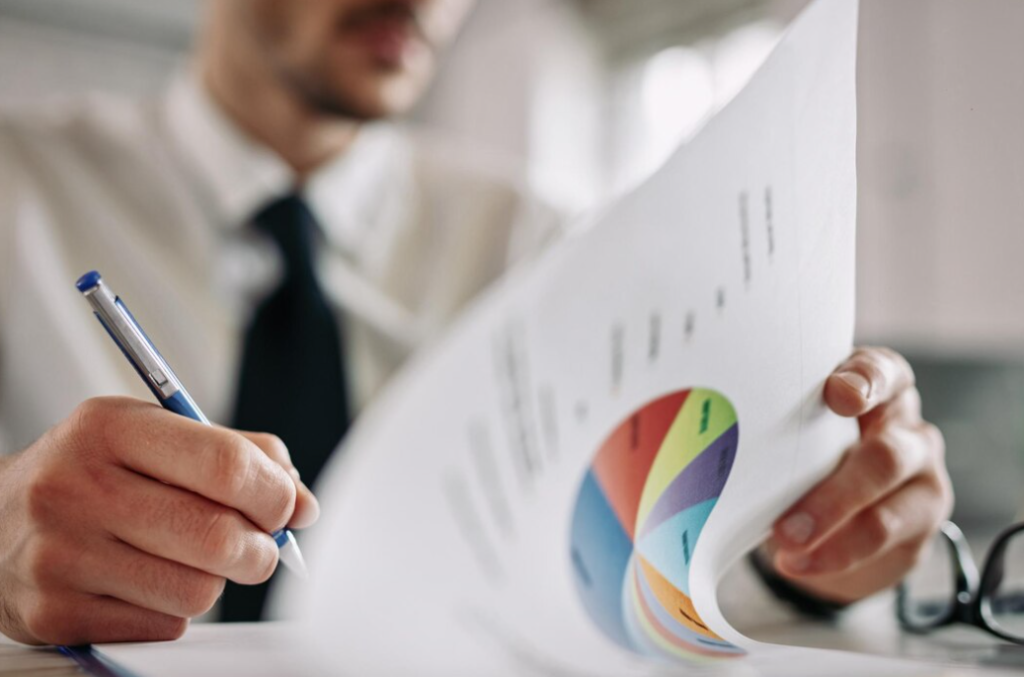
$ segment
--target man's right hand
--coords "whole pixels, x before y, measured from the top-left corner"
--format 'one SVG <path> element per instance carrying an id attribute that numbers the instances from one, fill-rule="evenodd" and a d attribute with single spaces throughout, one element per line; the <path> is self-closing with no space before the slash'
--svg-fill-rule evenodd
<path id="1" fill-rule="evenodd" d="M 208 611 L 220 596 L 227 579 L 247 585 L 266 581 L 278 565 L 278 550 L 269 533 L 285 526 L 305 527 L 317 519 L 317 501 L 298 478 L 283 444 L 273 435 L 245 433 L 204 425 L 140 401 L 126 398 L 89 399 L 26 450 L 0 463 L 0 632 L 16 640 L 36 644 L 66 644 L 175 639 L 183 634 L 190 618 Z"/>

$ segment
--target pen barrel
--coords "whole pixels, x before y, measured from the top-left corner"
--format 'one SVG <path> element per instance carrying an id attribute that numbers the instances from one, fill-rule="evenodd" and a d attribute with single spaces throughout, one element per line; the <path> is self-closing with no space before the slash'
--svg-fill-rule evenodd
<path id="1" fill-rule="evenodd" d="M 123 302 L 97 277 L 92 285 L 82 291 L 102 325 L 158 399 L 164 403 L 180 394 L 182 411 L 169 407 L 194 419 L 208 422 L 185 392 L 177 377 Z"/>
<path id="2" fill-rule="evenodd" d="M 177 392 L 161 401 L 164 407 L 173 412 L 207 425 L 212 425 L 186 391 L 182 390 L 178 390 Z"/>

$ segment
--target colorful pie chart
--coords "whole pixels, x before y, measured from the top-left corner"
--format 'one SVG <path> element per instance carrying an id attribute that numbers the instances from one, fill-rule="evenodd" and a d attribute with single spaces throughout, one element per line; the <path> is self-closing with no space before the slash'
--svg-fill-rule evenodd
<path id="1" fill-rule="evenodd" d="M 724 396 L 710 389 L 695 388 L 670 394 L 644 405 L 616 428 L 598 450 L 579 491 L 572 522 L 571 553 L 574 574 L 581 601 L 596 625 L 609 637 L 626 648 L 642 654 L 694 659 L 735 657 L 743 651 L 719 637 L 702 622 L 691 601 L 690 565 L 701 534 L 733 467 L 738 441 L 738 424 L 735 410 Z"/>

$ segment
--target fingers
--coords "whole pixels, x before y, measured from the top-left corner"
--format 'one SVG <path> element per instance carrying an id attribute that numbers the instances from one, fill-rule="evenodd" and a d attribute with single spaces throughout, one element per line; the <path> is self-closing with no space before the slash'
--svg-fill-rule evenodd
<path id="1" fill-rule="evenodd" d="M 140 551 L 243 584 L 255 584 L 267 580 L 276 568 L 278 560 L 278 548 L 269 534 L 236 511 L 202 497 L 140 476 L 123 469 L 114 469 L 121 475 L 110 482 L 111 495 L 104 508 L 93 517 L 99 524 L 104 524 L 111 535 Z"/>
<path id="2" fill-rule="evenodd" d="M 877 434 L 885 427 L 889 425 L 901 425 L 907 427 L 912 427 L 918 425 L 922 422 L 921 399 L 919 391 L 913 386 L 902 391 L 891 400 L 880 405 L 862 415 L 858 419 L 862 433 L 865 437 Z"/>
<path id="3" fill-rule="evenodd" d="M 842 604 L 849 604 L 865 598 L 881 590 L 890 588 L 899 583 L 920 559 L 922 553 L 930 541 L 922 545 L 915 541 L 908 541 L 887 551 L 870 560 L 870 566 L 855 566 L 835 573 L 796 574 L 782 569 L 777 557 L 772 564 L 779 573 L 803 590 L 821 599 L 828 600 Z"/>
<path id="4" fill-rule="evenodd" d="M 125 543 L 111 539 L 101 546 L 82 547 L 66 544 L 61 558 L 53 558 L 48 569 L 50 575 L 55 577 L 54 583 L 70 584 L 74 589 L 102 596 L 115 598 L 141 608 L 180 618 L 193 618 L 209 611 L 224 591 L 225 579 L 191 567 L 145 553 Z"/>
<path id="5" fill-rule="evenodd" d="M 837 470 L 802 498 L 775 524 L 774 535 L 781 547 L 796 550 L 807 550 L 815 548 L 860 512 L 915 476 L 932 468 L 940 461 L 941 449 L 937 447 L 935 434 L 927 423 L 914 428 L 889 427 L 881 434 L 863 440 L 848 451 Z"/>
<path id="6" fill-rule="evenodd" d="M 902 356 L 888 348 L 860 348 L 832 374 L 826 382 L 824 395 L 827 404 L 838 414 L 851 417 L 859 416 L 879 405 L 895 398 L 898 394 L 914 385 L 914 375 L 910 366 Z"/>
<path id="7" fill-rule="evenodd" d="M 174 639 L 184 633 L 188 618 L 207 611 L 221 594 L 226 577 L 243 584 L 264 582 L 277 567 L 278 549 L 269 533 L 292 521 L 303 525 L 316 519 L 316 501 L 295 477 L 285 447 L 272 436 L 244 436 L 229 430 L 206 426 L 139 401 L 125 398 L 97 398 L 86 402 L 9 463 L 0 463 L 0 526 L 4 526 L 4 547 L 0 548 L 0 632 L 29 643 L 65 643 Z"/>
<path id="8" fill-rule="evenodd" d="M 853 517 L 811 551 L 781 551 L 776 558 L 775 565 L 781 573 L 792 576 L 812 576 L 844 572 L 858 565 L 862 565 L 898 549 L 906 555 L 924 544 L 947 509 L 942 492 L 929 480 L 922 478 L 911 482 Z M 914 547 L 904 548 L 908 544 Z"/>
<path id="9" fill-rule="evenodd" d="M 914 374 L 904 357 L 886 348 L 860 348 L 827 379 L 824 395 L 827 405 L 839 415 L 857 417 L 863 439 L 848 451 L 837 469 L 789 510 L 775 525 L 772 536 L 779 548 L 774 565 L 786 575 L 816 582 L 822 595 L 836 600 L 856 588 L 866 595 L 894 582 L 885 571 L 901 571 L 898 563 L 907 559 L 889 553 L 915 553 L 947 512 L 952 499 L 943 462 L 944 448 L 940 432 L 922 420 L 920 396 L 914 385 Z M 821 582 L 831 575 L 835 580 Z"/>
<path id="10" fill-rule="evenodd" d="M 14 638 L 30 643 L 74 646 L 90 643 L 137 641 L 167 641 L 181 638 L 188 626 L 188 620 L 135 606 L 117 599 L 80 593 L 39 595 L 26 606 L 20 625 L 25 635 Z"/>
<path id="11" fill-rule="evenodd" d="M 294 466 L 287 448 L 283 441 L 274 434 L 240 431 L 239 433 L 255 444 L 270 458 L 276 462 L 289 473 L 296 487 L 296 499 L 294 512 L 288 524 L 290 528 L 301 529 L 310 526 L 316 522 L 319 517 L 320 511 L 319 503 L 312 492 L 302 481 L 297 470 Z"/>
<path id="12" fill-rule="evenodd" d="M 190 491 L 240 512 L 265 531 L 272 532 L 286 525 L 293 515 L 297 490 L 291 476 L 258 447 L 241 435 L 227 429 L 207 426 L 149 404 L 126 398 L 98 398 L 84 402 L 76 411 L 74 427 L 80 438 L 101 444 L 102 448 L 91 453 L 110 453 L 119 463 L 138 473 Z"/>
<path id="13" fill-rule="evenodd" d="M 860 351 L 830 379 L 830 405 L 839 413 L 859 412 L 862 440 L 849 450 L 835 471 L 796 503 L 774 526 L 772 540 L 777 548 L 773 562 L 777 570 L 814 595 L 842 602 L 854 601 L 897 584 L 913 566 L 931 536 L 952 510 L 953 495 L 944 460 L 944 440 L 936 427 L 921 420 L 920 401 L 910 369 L 886 351 Z M 859 374 L 868 374 L 874 385 L 864 401 L 843 400 L 850 392 L 840 376 L 847 367 Z"/>

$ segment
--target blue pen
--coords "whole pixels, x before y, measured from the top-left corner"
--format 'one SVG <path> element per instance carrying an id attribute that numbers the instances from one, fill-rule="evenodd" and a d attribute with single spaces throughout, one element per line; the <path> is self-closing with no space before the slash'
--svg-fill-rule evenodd
<path id="1" fill-rule="evenodd" d="M 211 425 L 124 303 L 106 285 L 97 271 L 92 271 L 82 276 L 76 283 L 78 289 L 90 303 L 98 319 L 164 408 L 207 425 Z M 303 577 L 308 576 L 305 563 L 294 536 L 288 529 L 281 529 L 271 534 L 279 548 L 280 560 L 293 571 Z"/>

